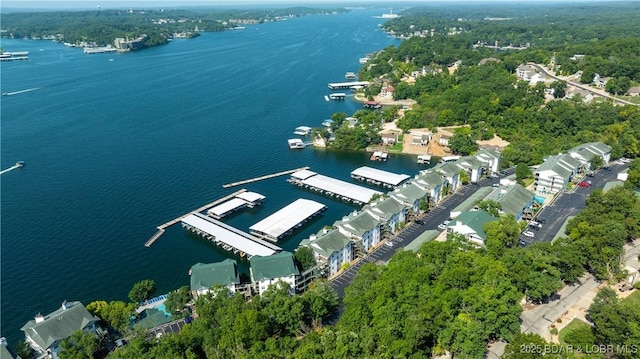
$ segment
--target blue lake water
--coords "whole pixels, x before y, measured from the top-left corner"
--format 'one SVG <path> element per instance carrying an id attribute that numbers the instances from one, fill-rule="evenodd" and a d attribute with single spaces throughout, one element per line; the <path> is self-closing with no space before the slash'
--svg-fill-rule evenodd
<path id="1" fill-rule="evenodd" d="M 197 262 L 217 262 L 231 255 L 184 231 L 179 225 L 171 227 L 150 249 L 143 246 L 161 224 L 243 187 L 267 196 L 265 205 L 229 217 L 225 222 L 248 232 L 248 227 L 301 197 L 327 204 L 328 210 L 279 245 L 293 251 L 302 239 L 357 208 L 291 186 L 284 176 L 224 190 L 222 184 L 304 166 L 323 174 L 350 181 L 349 173 L 363 164 L 413 176 L 419 169 L 413 156 L 394 156 L 386 163 L 371 163 L 365 153 L 347 153 L 310 149 L 289 151 L 286 141 L 298 125 L 318 126 L 335 112 L 355 113 L 362 106 L 352 100 L 326 103 L 327 83 L 343 81 L 345 72 L 359 70 L 359 57 L 397 43 L 377 27 L 382 8 L 327 16 L 310 16 L 280 22 L 248 26 L 246 30 L 208 33 L 191 40 L 176 40 L 167 45 L 133 53 L 84 55 L 82 51 L 51 42 L 2 39 L 1 46 L 8 51 L 30 51 L 29 62 L 1 63 L 1 92 L 33 91 L 1 97 L 1 168 L 6 168 L 23 159 L 27 165 L 1 176 L 1 331 L 11 344 L 22 337 L 19 328 L 39 312 L 50 313 L 64 301 L 124 300 L 135 281 L 155 279 L 159 294 L 189 284 L 188 269 Z"/>

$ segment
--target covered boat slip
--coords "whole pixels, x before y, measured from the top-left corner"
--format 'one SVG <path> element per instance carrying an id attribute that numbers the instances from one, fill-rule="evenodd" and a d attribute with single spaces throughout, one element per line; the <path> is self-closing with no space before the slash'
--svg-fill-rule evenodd
<path id="1" fill-rule="evenodd" d="M 352 178 L 387 187 L 396 187 L 411 178 L 409 175 L 402 174 L 398 174 L 365 166 L 358 168 L 350 173 Z"/>
<path id="2" fill-rule="evenodd" d="M 250 258 L 255 255 L 264 256 L 272 255 L 281 250 L 281 248 L 216 220 L 199 213 L 195 213 L 187 216 L 181 220 L 182 226 L 213 241 L 224 249 L 238 254 L 242 257 Z"/>
<path id="3" fill-rule="evenodd" d="M 359 204 L 368 203 L 374 195 L 382 194 L 382 192 L 370 189 L 337 179 L 321 175 L 309 170 L 302 170 L 292 174 L 289 181 L 293 184 L 326 194 L 332 197 L 335 196 L 342 200 Z"/>
<path id="4" fill-rule="evenodd" d="M 250 227 L 251 234 L 264 237 L 269 240 L 276 241 L 288 234 L 316 215 L 325 210 L 326 206 L 320 203 L 311 200 L 303 199 L 298 199 L 275 213 Z"/>
<path id="5" fill-rule="evenodd" d="M 252 192 L 244 192 L 237 195 L 232 199 L 212 208 L 207 211 L 207 214 L 213 218 L 220 219 L 228 215 L 233 212 L 246 207 L 253 208 L 257 204 L 261 203 L 265 198 L 264 196 L 258 193 Z"/>

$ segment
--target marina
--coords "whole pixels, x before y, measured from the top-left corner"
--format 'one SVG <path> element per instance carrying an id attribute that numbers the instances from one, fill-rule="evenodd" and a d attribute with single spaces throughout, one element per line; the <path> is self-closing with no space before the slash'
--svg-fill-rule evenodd
<path id="1" fill-rule="evenodd" d="M 306 169 L 293 173 L 288 181 L 293 184 L 316 192 L 348 202 L 351 202 L 359 205 L 364 204 L 369 202 L 373 196 L 383 194 L 381 192 L 337 179 L 319 174 L 315 172 Z"/>
<path id="2" fill-rule="evenodd" d="M 211 217 L 216 219 L 220 219 L 234 212 L 244 208 L 252 208 L 264 201 L 265 196 L 254 192 L 244 192 L 237 195 L 232 199 L 214 207 L 209 209 L 206 214 Z"/>
<path id="3" fill-rule="evenodd" d="M 242 258 L 249 259 L 255 255 L 264 256 L 268 256 L 281 251 L 281 248 L 228 225 L 199 213 L 192 213 L 181 219 L 182 227 L 186 229 L 214 242 L 217 245 L 228 251 L 238 255 Z"/>
<path id="4" fill-rule="evenodd" d="M 145 247 L 150 247 L 158 239 L 162 236 L 167 228 L 179 222 L 184 218 L 192 214 L 198 213 L 203 211 L 238 195 L 246 191 L 246 189 L 242 189 L 205 205 L 195 210 L 176 218 L 161 225 L 157 227 L 157 232 L 145 243 Z"/>
<path id="5" fill-rule="evenodd" d="M 271 241 L 276 242 L 285 236 L 290 234 L 296 229 L 300 227 L 307 221 L 324 211 L 327 207 L 320 203 L 311 200 L 303 199 L 299 199 L 286 206 L 272 215 L 249 227 L 251 234 L 264 238 Z"/>
<path id="6" fill-rule="evenodd" d="M 245 180 L 231 183 L 223 185 L 222 187 L 225 188 L 233 187 L 262 180 L 268 179 L 276 177 L 293 173 L 302 170 L 308 169 L 310 167 L 306 166 L 305 167 L 279 172 L 272 174 L 266 175 Z"/>
<path id="7" fill-rule="evenodd" d="M 405 174 L 398 174 L 365 166 L 362 166 L 351 172 L 351 177 L 357 180 L 364 181 L 368 183 L 383 186 L 389 188 L 394 188 L 400 185 L 412 177 Z"/>
<path id="8" fill-rule="evenodd" d="M 369 81 L 352 81 L 352 82 L 330 83 L 328 84 L 328 88 L 332 90 L 343 89 L 350 89 L 366 87 L 369 85 Z"/>

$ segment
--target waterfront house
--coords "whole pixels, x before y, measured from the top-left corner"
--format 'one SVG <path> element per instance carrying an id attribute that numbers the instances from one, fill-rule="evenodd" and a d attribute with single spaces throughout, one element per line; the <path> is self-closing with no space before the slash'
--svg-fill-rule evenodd
<path id="1" fill-rule="evenodd" d="M 235 293 L 240 283 L 236 260 L 227 259 L 217 263 L 198 263 L 192 266 L 190 270 L 190 288 L 195 297 L 211 292 L 211 289 L 216 286 L 222 286 L 227 288 L 230 296 Z"/>
<path id="2" fill-rule="evenodd" d="M 430 169 L 444 176 L 448 183 L 450 192 L 454 192 L 461 186 L 460 175 L 460 167 L 455 163 L 448 163 L 444 164 L 440 163 Z"/>
<path id="3" fill-rule="evenodd" d="M 289 291 L 291 295 L 295 294 L 296 282 L 296 277 L 300 274 L 294 262 L 292 253 L 283 251 L 279 253 L 268 256 L 253 256 L 250 260 L 250 272 L 251 282 L 261 295 L 272 285 L 282 282 L 289 286 Z"/>
<path id="4" fill-rule="evenodd" d="M 509 186 L 502 186 L 493 190 L 484 200 L 492 200 L 499 203 L 501 207 L 500 213 L 512 213 L 518 221 L 522 219 L 525 214 L 530 212 L 534 203 L 535 194 L 517 183 Z"/>
<path id="5" fill-rule="evenodd" d="M 439 129 L 437 133 L 438 137 L 438 143 L 442 146 L 448 147 L 450 138 L 454 135 L 450 132 L 442 129 Z"/>
<path id="6" fill-rule="evenodd" d="M 484 230 L 484 226 L 486 223 L 498 220 L 498 219 L 487 212 L 483 210 L 478 210 L 474 211 L 464 211 L 448 224 L 447 229 L 450 232 L 464 235 L 470 242 L 480 246 L 484 246 L 486 241 L 486 234 Z"/>
<path id="7" fill-rule="evenodd" d="M 157 308 L 146 308 L 137 315 L 135 324 L 134 328 L 141 328 L 150 329 L 158 327 L 168 323 L 173 320 L 172 316 L 164 311 Z"/>
<path id="8" fill-rule="evenodd" d="M 562 154 L 547 158 L 534 172 L 534 190 L 539 193 L 556 193 L 567 187 L 573 177 L 577 174 L 580 167 L 580 163 L 578 160 L 567 154 Z"/>
<path id="9" fill-rule="evenodd" d="M 420 203 L 427 200 L 427 191 L 426 191 L 417 185 L 413 183 L 404 184 L 390 193 L 390 196 L 397 201 L 407 208 L 414 214 L 418 214 L 420 211 Z"/>
<path id="10" fill-rule="evenodd" d="M 481 149 L 475 154 L 475 158 L 482 162 L 485 166 L 485 167 L 490 173 L 494 173 L 498 172 L 500 164 L 501 156 L 500 152 L 490 149 L 484 148 L 486 149 Z"/>
<path id="11" fill-rule="evenodd" d="M 380 198 L 376 201 L 363 207 L 363 211 L 366 211 L 377 220 L 387 227 L 388 230 L 392 233 L 396 233 L 397 230 L 400 223 L 406 222 L 407 208 L 390 196 L 386 198 Z"/>
<path id="12" fill-rule="evenodd" d="M 381 89 L 380 96 L 387 99 L 393 99 L 393 94 L 395 90 L 394 87 L 389 85 L 390 86 L 386 86 Z"/>
<path id="13" fill-rule="evenodd" d="M 391 133 L 383 133 L 380 135 L 382 140 L 382 143 L 385 145 L 393 145 L 397 143 L 398 139 L 398 134 L 394 132 L 389 132 Z"/>
<path id="14" fill-rule="evenodd" d="M 459 168 L 465 171 L 469 174 L 471 184 L 472 183 L 477 183 L 480 179 L 483 173 L 484 163 L 476 158 L 472 156 L 466 156 L 461 158 L 454 162 Z"/>
<path id="15" fill-rule="evenodd" d="M 318 263 L 323 263 L 327 264 L 328 270 L 328 275 L 331 276 L 339 271 L 344 264 L 350 263 L 353 259 L 353 242 L 345 235 L 336 229 L 324 229 L 316 234 L 312 234 L 309 238 L 302 241 L 301 246 L 306 246 L 312 249 L 315 258 Z"/>
<path id="16" fill-rule="evenodd" d="M 58 354 L 61 350 L 60 345 L 61 341 L 69 337 L 77 331 L 82 330 L 86 332 L 95 333 L 99 329 L 98 323 L 100 319 L 89 312 L 80 301 L 76 301 L 70 302 L 64 301 L 59 309 L 45 316 L 38 314 L 21 328 L 25 335 L 25 341 L 37 354 L 37 358 L 50 358 L 54 359 L 58 358 Z"/>
<path id="17" fill-rule="evenodd" d="M 580 161 L 585 168 L 590 169 L 590 161 L 598 155 L 602 160 L 604 165 L 608 164 L 610 160 L 611 155 L 612 147 L 601 142 L 591 142 L 579 145 L 569 150 L 568 153 L 570 156 Z"/>
<path id="18" fill-rule="evenodd" d="M 356 250 L 359 249 L 366 253 L 373 247 L 379 243 L 381 238 L 381 230 L 382 224 L 374 217 L 366 211 L 355 212 L 355 211 L 339 220 L 335 222 L 334 225 L 340 232 L 355 241 L 357 244 Z"/>
<path id="19" fill-rule="evenodd" d="M 434 206 L 438 204 L 443 198 L 443 193 L 447 187 L 447 183 L 445 178 L 441 175 L 437 173 L 429 171 L 421 171 L 411 182 L 420 188 L 426 191 L 430 202 L 430 206 Z"/>

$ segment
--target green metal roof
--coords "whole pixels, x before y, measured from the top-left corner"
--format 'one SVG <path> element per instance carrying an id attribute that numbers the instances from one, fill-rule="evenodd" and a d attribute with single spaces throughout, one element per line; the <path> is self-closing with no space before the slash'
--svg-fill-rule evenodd
<path id="1" fill-rule="evenodd" d="M 470 168 L 478 168 L 483 166 L 483 162 L 476 158 L 477 157 L 469 156 L 464 156 L 466 157 L 462 157 L 455 162 L 459 167 Z"/>
<path id="2" fill-rule="evenodd" d="M 580 162 L 569 155 L 564 154 L 562 155 L 552 156 L 546 159 L 536 170 L 536 172 L 548 171 L 552 171 L 557 174 L 563 178 L 569 178 L 573 172 L 573 168 L 574 170 L 580 166 Z"/>
<path id="3" fill-rule="evenodd" d="M 372 212 L 382 216 L 383 217 L 388 219 L 393 215 L 401 212 L 405 210 L 404 206 L 396 200 L 390 197 L 380 202 L 374 203 L 368 206 Z"/>
<path id="4" fill-rule="evenodd" d="M 250 259 L 251 271 L 251 276 L 254 281 L 258 281 L 264 279 L 270 279 L 289 276 L 290 275 L 298 275 L 299 271 L 296 267 L 294 262 L 292 253 L 283 251 L 279 253 L 264 257 L 262 256 L 254 256 Z"/>
<path id="5" fill-rule="evenodd" d="M 437 166 L 432 168 L 448 177 L 452 177 L 459 174 L 461 170 L 455 162 L 451 162 L 449 163 L 444 164 L 441 166 Z"/>
<path id="6" fill-rule="evenodd" d="M 625 185 L 623 181 L 611 181 L 604 184 L 603 191 L 605 193 L 612 189 L 613 188 Z"/>
<path id="7" fill-rule="evenodd" d="M 335 252 L 341 251 L 352 242 L 350 239 L 336 229 L 334 229 L 322 234 L 318 234 L 316 239 L 308 242 L 307 245 L 311 247 L 314 251 L 326 258 L 328 258 Z"/>
<path id="8" fill-rule="evenodd" d="M 453 209 L 452 212 L 463 212 L 471 210 L 476 204 L 478 202 L 485 198 L 490 192 L 491 194 L 492 188 L 490 187 L 481 187 L 470 196 L 462 203 Z"/>
<path id="9" fill-rule="evenodd" d="M 477 211 L 467 211 L 462 213 L 456 217 L 455 222 L 465 225 L 473 229 L 475 233 L 482 238 L 486 240 L 486 234 L 484 230 L 484 226 L 486 223 L 498 220 L 499 219 L 491 215 L 487 212 L 483 210 L 479 210 Z M 453 224 L 453 220 L 450 225 L 451 226 Z"/>
<path id="10" fill-rule="evenodd" d="M 423 198 L 427 195 L 427 192 L 423 190 L 419 187 L 414 184 L 408 184 L 404 185 L 393 192 L 391 195 L 399 199 L 399 200 L 411 203 Z"/>
<path id="11" fill-rule="evenodd" d="M 433 189 L 444 184 L 445 180 L 440 174 L 433 172 L 429 172 L 419 177 L 418 180 L 419 181 L 425 184 L 428 188 Z"/>
<path id="12" fill-rule="evenodd" d="M 597 155 L 601 155 L 612 152 L 612 147 L 601 142 L 589 142 L 576 146 L 568 151 L 569 152 L 579 153 L 583 157 L 588 160 L 590 160 Z"/>
<path id="13" fill-rule="evenodd" d="M 137 322 L 136 321 L 136 326 L 140 326 L 149 329 L 168 323 L 172 321 L 172 317 L 165 314 L 165 312 L 155 308 L 147 308 L 139 314 L 139 318 Z"/>
<path id="14" fill-rule="evenodd" d="M 478 157 L 478 156 L 482 157 L 486 156 L 487 157 L 491 157 L 495 159 L 499 159 L 501 158 L 501 154 L 498 152 L 494 150 L 490 149 L 480 149 L 476 154 L 475 156 Z"/>
<path id="15" fill-rule="evenodd" d="M 501 187 L 496 189 L 485 198 L 487 200 L 493 200 L 500 203 L 503 212 L 510 213 L 517 215 L 521 213 L 531 202 L 536 194 L 517 184 L 509 186 Z"/>
<path id="16" fill-rule="evenodd" d="M 436 238 L 442 232 L 435 230 L 426 230 L 410 243 L 403 248 L 406 250 L 410 250 L 416 252 L 421 248 L 423 244 L 432 240 Z"/>
<path id="17" fill-rule="evenodd" d="M 335 223 L 335 227 L 336 226 L 342 225 L 348 232 L 356 234 L 361 236 L 370 231 L 374 229 L 380 225 L 379 221 L 374 217 L 365 211 L 361 211 L 354 215 L 350 215 L 347 217 L 347 221 L 342 220 Z"/>
<path id="18" fill-rule="evenodd" d="M 96 322 L 101 319 L 89 313 L 82 303 L 78 301 L 66 303 L 66 309 L 60 308 L 44 317 L 43 321 L 36 323 L 36 320 L 31 320 L 24 325 L 21 329 L 27 335 L 38 345 L 45 350 L 57 341 L 70 337 L 75 332 L 83 329 L 92 322 Z"/>
<path id="19" fill-rule="evenodd" d="M 198 263 L 192 266 L 191 269 L 190 284 L 191 290 L 196 290 L 204 288 L 209 289 L 217 285 L 227 286 L 229 284 L 240 284 L 236 261 L 231 259 L 227 259 L 217 263 Z"/>

